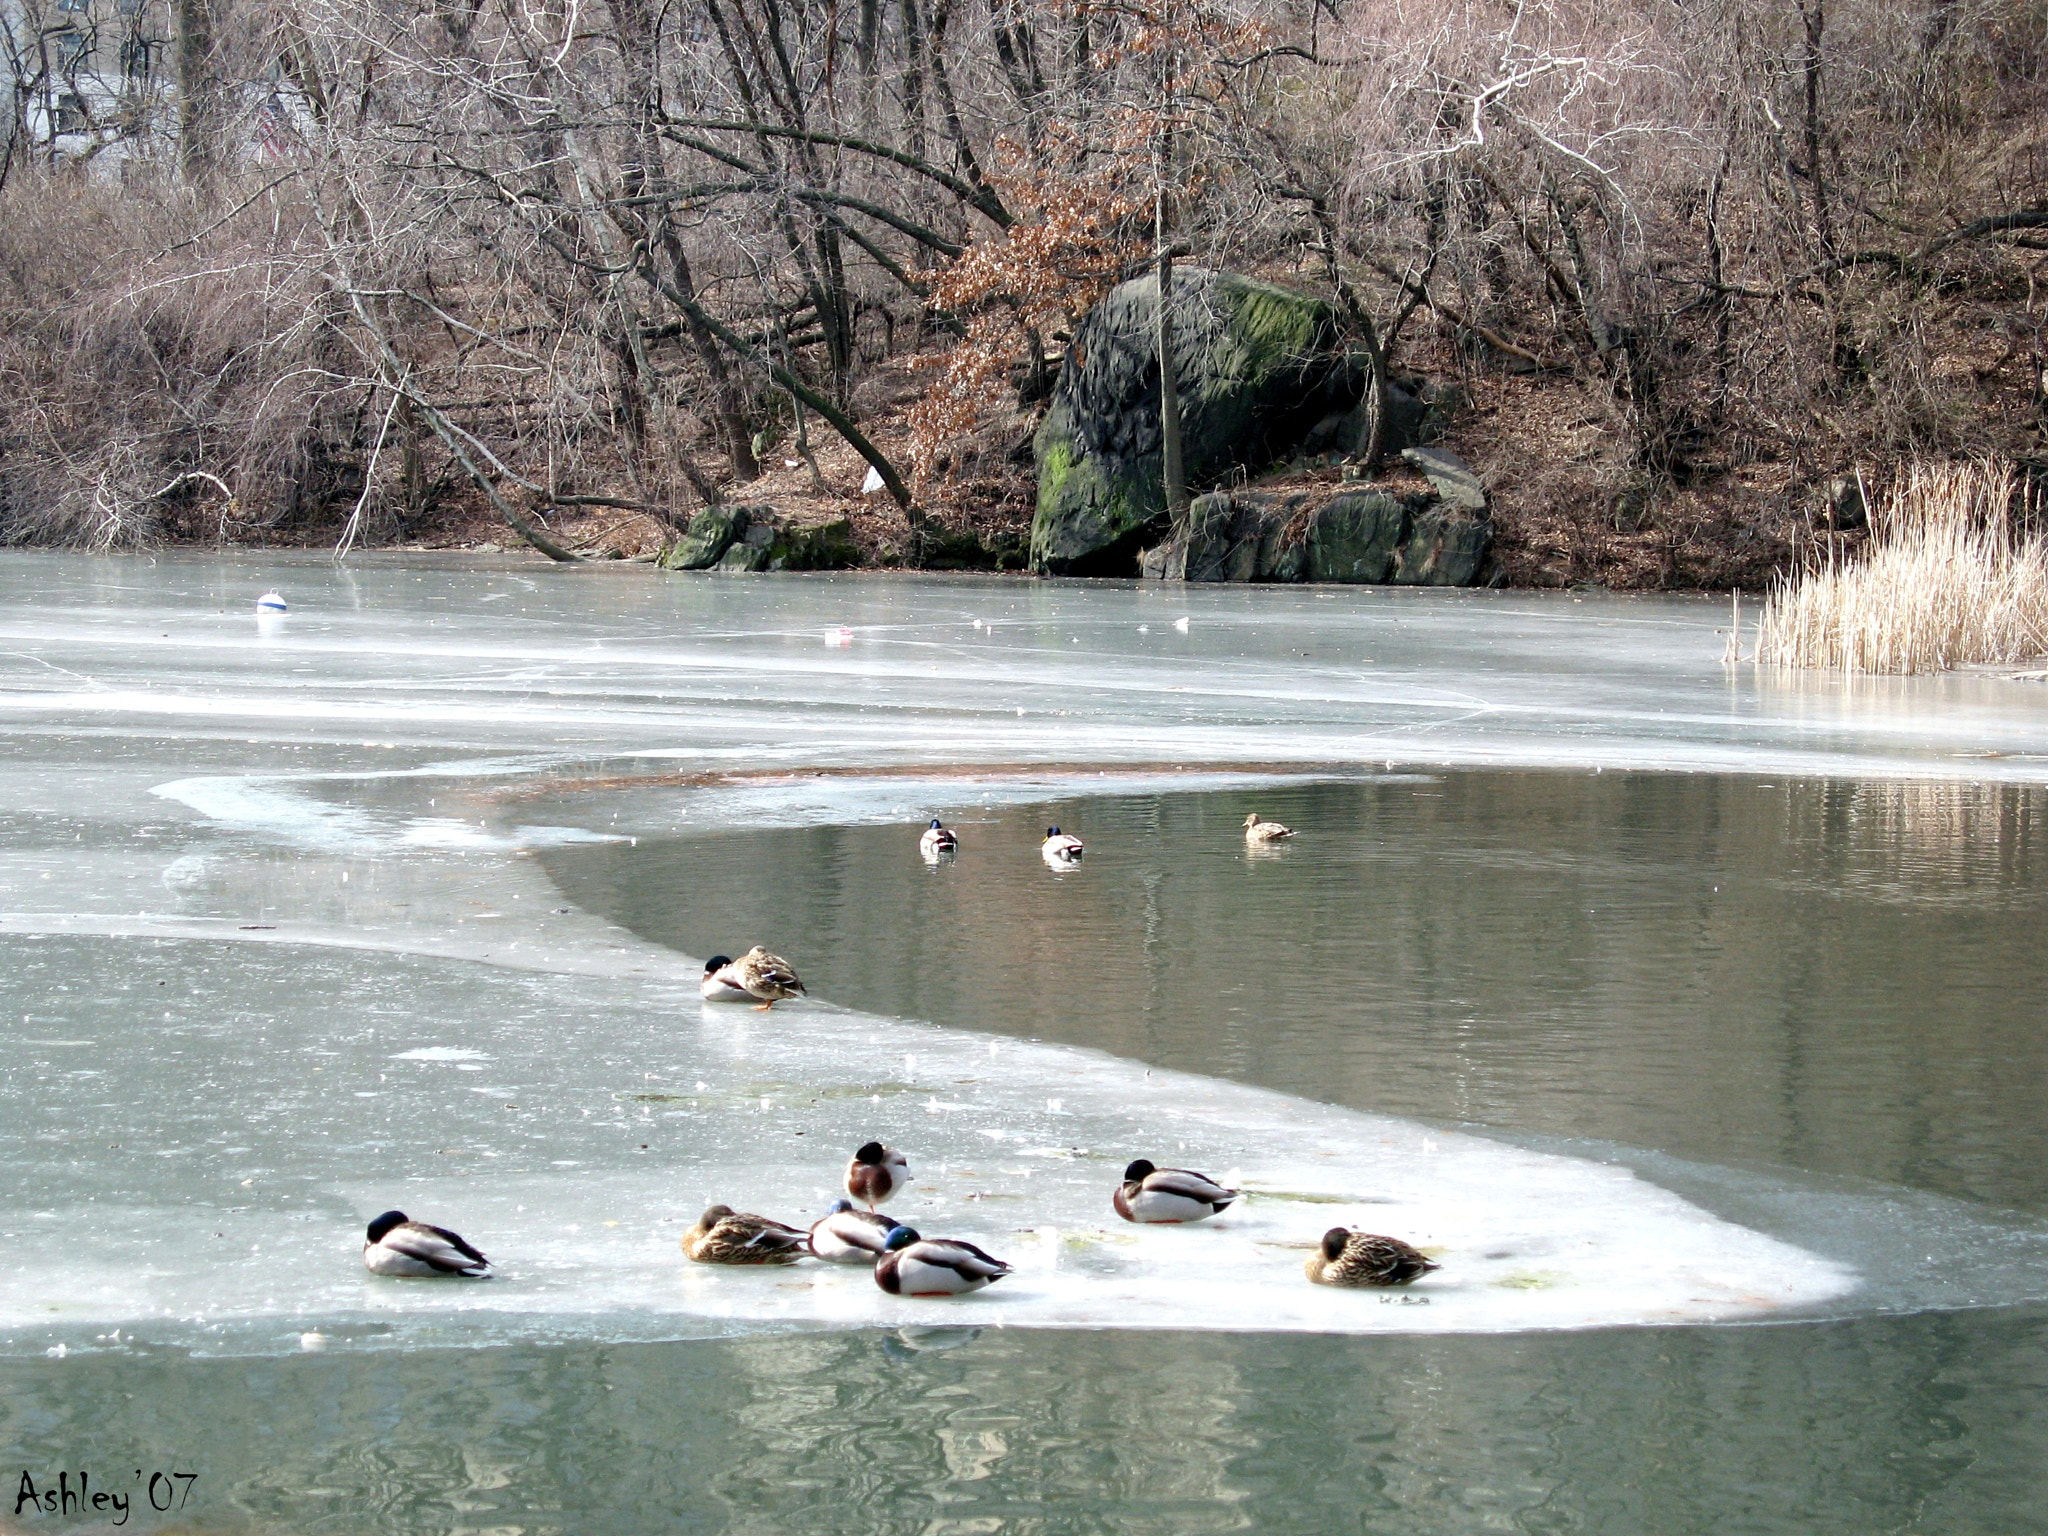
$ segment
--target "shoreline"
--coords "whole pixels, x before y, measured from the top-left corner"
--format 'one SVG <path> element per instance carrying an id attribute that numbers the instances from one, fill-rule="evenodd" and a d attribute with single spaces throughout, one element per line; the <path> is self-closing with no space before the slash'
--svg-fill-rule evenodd
<path id="1" fill-rule="evenodd" d="M 1419 591 L 1481 593 L 1694 597 L 1725 602 L 1732 590 L 1751 596 L 1767 592 L 1775 576 L 1740 586 L 1696 584 L 1609 584 L 1594 580 L 1567 582 L 1493 580 L 1462 587 L 1426 587 L 1403 583 L 1283 582 L 1206 583 L 1127 576 L 1052 575 L 1014 567 L 952 564 L 916 565 L 898 561 L 866 561 L 819 571 L 664 571 L 677 578 L 895 576 L 940 580 L 966 578 L 999 579 L 1023 588 L 1042 583 L 1082 586 L 1144 585 L 1161 590 L 1200 589 L 1337 591 L 1355 588 L 1386 592 Z M 340 559 L 326 542 L 167 540 L 147 545 L 98 550 L 52 545 L 0 546 L 0 560 L 21 556 L 80 556 L 147 560 L 165 556 L 210 556 L 245 559 L 317 559 L 343 566 L 367 559 L 428 556 L 462 566 L 461 556 L 472 562 L 507 560 L 535 569 L 658 565 L 663 548 L 659 545 L 632 553 L 610 550 L 582 551 L 574 562 L 558 562 L 521 543 L 507 531 L 507 539 L 356 545 Z"/>

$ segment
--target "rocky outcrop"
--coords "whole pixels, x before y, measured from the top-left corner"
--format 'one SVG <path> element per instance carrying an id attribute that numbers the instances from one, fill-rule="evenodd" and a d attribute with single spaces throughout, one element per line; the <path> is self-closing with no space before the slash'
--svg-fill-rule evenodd
<path id="1" fill-rule="evenodd" d="M 693 517 L 685 534 L 664 552 L 658 564 L 668 570 L 789 571 L 844 569 L 859 563 L 849 519 L 841 518 L 803 523 L 783 520 L 772 506 L 708 506 Z"/>
<path id="2" fill-rule="evenodd" d="M 1034 445 L 1040 483 L 1029 556 L 1033 569 L 1052 574 L 1132 574 L 1140 547 L 1165 533 L 1156 337 L 1158 282 L 1152 274 L 1118 285 L 1077 328 Z M 1340 347 L 1330 306 L 1271 284 L 1202 268 L 1176 268 L 1173 295 L 1173 363 L 1180 392 L 1185 469 L 1190 485 L 1212 484 L 1234 469 L 1256 471 L 1297 450 L 1318 426 L 1353 411 L 1365 384 L 1359 361 Z"/>
<path id="3" fill-rule="evenodd" d="M 860 553 L 854 542 L 851 521 L 843 517 L 805 523 L 795 523 L 784 526 L 771 550 L 767 570 L 818 571 L 846 569 L 859 563 Z"/>
<path id="4" fill-rule="evenodd" d="M 1322 506 L 1307 523 L 1307 580 L 1320 582 L 1385 583 L 1392 578 L 1412 510 L 1402 499 L 1380 492 L 1341 494 Z"/>
<path id="5" fill-rule="evenodd" d="M 1191 504 L 1187 529 L 1143 557 L 1140 573 L 1148 578 L 1202 582 L 1241 582 L 1261 579 L 1262 556 L 1274 526 L 1274 513 L 1268 498 L 1215 493 L 1196 498 Z"/>
<path id="6" fill-rule="evenodd" d="M 684 535 L 664 550 L 658 562 L 663 569 L 684 571 L 705 569 L 717 563 L 734 541 L 745 533 L 751 515 L 757 510 L 772 516 L 772 509 L 741 506 L 707 506 L 693 516 Z"/>
<path id="7" fill-rule="evenodd" d="M 1416 511 L 1403 538 L 1391 580 L 1396 585 L 1470 586 L 1477 580 L 1491 546 L 1492 522 L 1484 511 L 1476 512 L 1439 503 Z"/>
<path id="8" fill-rule="evenodd" d="M 1477 477 L 1454 455 L 1431 449 L 1429 463 L 1416 462 L 1432 483 L 1431 493 L 1401 496 L 1375 490 L 1351 491 L 1320 499 L 1310 493 L 1216 492 L 1193 500 L 1184 524 L 1172 527 L 1163 543 L 1141 555 L 1140 573 L 1148 579 L 1218 582 L 1322 582 L 1465 586 L 1477 581 L 1491 546 L 1491 521 Z"/>

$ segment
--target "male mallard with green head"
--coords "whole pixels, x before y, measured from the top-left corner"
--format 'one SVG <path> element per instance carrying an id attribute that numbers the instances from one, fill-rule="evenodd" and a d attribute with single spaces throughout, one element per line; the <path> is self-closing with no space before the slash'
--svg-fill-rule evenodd
<path id="1" fill-rule="evenodd" d="M 882 1213 L 856 1210 L 850 1200 L 840 1196 L 832 1202 L 825 1217 L 810 1228 L 809 1247 L 814 1256 L 828 1263 L 873 1265 L 886 1249 L 887 1241 L 902 1224 Z"/>
<path id="2" fill-rule="evenodd" d="M 912 1178 L 905 1155 L 874 1140 L 859 1147 L 846 1168 L 844 1186 L 850 1196 L 864 1202 L 872 1211 L 910 1182 Z"/>
<path id="3" fill-rule="evenodd" d="M 805 988 L 790 962 L 756 945 L 739 958 L 713 970 L 708 964 L 700 990 L 707 1001 L 727 1001 L 727 993 L 736 992 L 756 1000 L 757 1009 L 765 1010 L 781 999 L 806 995 Z"/>
<path id="4" fill-rule="evenodd" d="M 752 1003 L 753 997 L 725 974 L 734 963 L 732 957 L 717 953 L 706 960 L 700 984 L 700 997 L 709 1002 Z"/>
<path id="5" fill-rule="evenodd" d="M 368 1224 L 363 1252 L 364 1267 L 374 1274 L 398 1277 L 484 1277 L 490 1272 L 489 1260 L 471 1244 L 451 1230 L 409 1219 L 403 1211 L 391 1210 L 380 1215 Z"/>
<path id="6" fill-rule="evenodd" d="M 1012 1272 L 1008 1265 L 963 1240 L 923 1239 L 915 1229 L 900 1225 L 890 1234 L 875 1268 L 875 1283 L 887 1293 L 905 1296 L 940 1296 L 964 1294 L 981 1289 Z"/>
<path id="7" fill-rule="evenodd" d="M 1132 1161 L 1124 1171 L 1124 1180 L 1112 1195 L 1113 1208 L 1124 1220 L 1144 1224 L 1185 1224 L 1204 1220 L 1221 1212 L 1237 1199 L 1238 1193 L 1199 1173 L 1183 1169 L 1159 1169 L 1147 1159 Z"/>
<path id="8" fill-rule="evenodd" d="M 1068 867 L 1078 863 L 1086 850 L 1082 840 L 1070 834 L 1065 834 L 1057 825 L 1047 828 L 1046 836 L 1041 845 L 1041 857 L 1050 865 L 1056 868 Z"/>

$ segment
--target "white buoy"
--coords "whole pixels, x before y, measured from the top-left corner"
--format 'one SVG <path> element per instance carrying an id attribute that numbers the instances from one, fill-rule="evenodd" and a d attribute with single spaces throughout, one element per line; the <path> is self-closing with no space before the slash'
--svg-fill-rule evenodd
<path id="1" fill-rule="evenodd" d="M 259 613 L 283 613 L 289 610 L 284 598 L 277 591 L 273 590 L 265 593 L 257 599 L 256 608 Z"/>

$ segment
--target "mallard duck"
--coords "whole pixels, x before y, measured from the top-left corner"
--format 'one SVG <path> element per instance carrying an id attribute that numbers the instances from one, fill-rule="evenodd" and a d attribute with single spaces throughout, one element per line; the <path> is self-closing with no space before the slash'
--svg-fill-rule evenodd
<path id="1" fill-rule="evenodd" d="M 1201 1173 L 1183 1169 L 1160 1169 L 1148 1160 L 1138 1158 L 1126 1167 L 1123 1183 L 1115 1190 L 1111 1201 L 1116 1212 L 1127 1221 L 1146 1224 L 1184 1224 L 1205 1220 L 1227 1208 L 1237 1197 L 1238 1192 L 1220 1185 Z"/>
<path id="2" fill-rule="evenodd" d="M 472 1245 L 452 1231 L 409 1219 L 402 1211 L 392 1210 L 381 1214 L 368 1225 L 363 1253 L 363 1265 L 374 1274 L 399 1277 L 483 1277 L 489 1273 L 489 1261 Z"/>
<path id="3" fill-rule="evenodd" d="M 1292 829 L 1280 823 L 1261 820 L 1257 812 L 1249 813 L 1244 824 L 1246 842 L 1257 843 L 1272 842 L 1296 836 Z"/>
<path id="4" fill-rule="evenodd" d="M 723 1000 L 722 993 L 714 997 L 712 989 L 713 980 L 754 1000 L 758 1009 L 765 1010 L 781 999 L 806 995 L 804 985 L 789 962 L 757 945 L 740 957 L 713 971 L 708 967 L 700 991 L 708 1000 Z"/>
<path id="5" fill-rule="evenodd" d="M 901 1224 L 883 1213 L 855 1210 L 851 1202 L 843 1197 L 833 1200 L 826 1216 L 810 1228 L 809 1249 L 814 1256 L 827 1263 L 873 1265 L 885 1249 L 888 1238 Z"/>
<path id="6" fill-rule="evenodd" d="M 845 1175 L 845 1187 L 850 1195 L 863 1202 L 872 1210 L 910 1182 L 912 1177 L 904 1154 L 871 1140 L 859 1148 L 848 1164 Z"/>
<path id="7" fill-rule="evenodd" d="M 919 845 L 922 856 L 929 861 L 936 861 L 943 855 L 956 853 L 960 842 L 955 833 L 943 826 L 940 819 L 934 818 L 921 836 Z"/>
<path id="8" fill-rule="evenodd" d="M 680 1241 L 687 1258 L 699 1263 L 733 1265 L 771 1265 L 797 1262 L 808 1250 L 808 1233 L 759 1215 L 734 1212 L 730 1207 L 720 1204 L 709 1207 Z"/>
<path id="9" fill-rule="evenodd" d="M 1407 1285 L 1440 1267 L 1402 1240 L 1336 1227 L 1326 1232 L 1317 1251 L 1305 1263 L 1306 1274 L 1314 1283 L 1346 1287 L 1391 1287 Z"/>
<path id="10" fill-rule="evenodd" d="M 1046 836 L 1041 846 L 1041 855 L 1050 865 L 1065 866 L 1079 862 L 1084 852 L 1084 844 L 1079 838 L 1062 832 L 1058 826 L 1048 827 Z"/>
<path id="11" fill-rule="evenodd" d="M 892 1295 L 913 1296 L 956 1295 L 976 1291 L 1012 1272 L 1009 1266 L 962 1240 L 925 1239 L 913 1228 L 900 1225 L 890 1234 L 874 1269 L 877 1286 Z"/>
<path id="12" fill-rule="evenodd" d="M 751 1003 L 756 999 L 723 973 L 734 964 L 732 957 L 720 954 L 712 956 L 706 961 L 700 987 L 700 995 L 705 1001 L 716 1002 Z"/>

